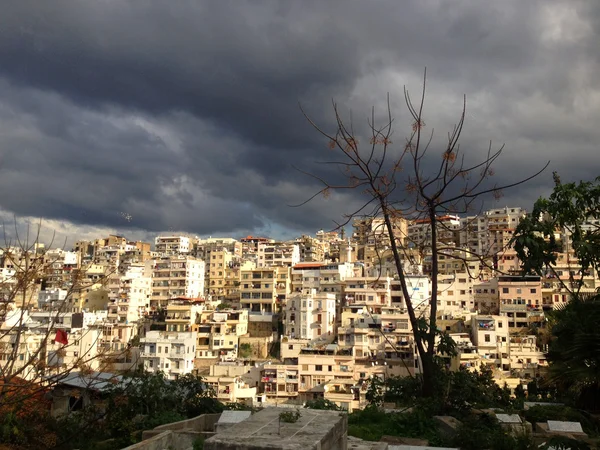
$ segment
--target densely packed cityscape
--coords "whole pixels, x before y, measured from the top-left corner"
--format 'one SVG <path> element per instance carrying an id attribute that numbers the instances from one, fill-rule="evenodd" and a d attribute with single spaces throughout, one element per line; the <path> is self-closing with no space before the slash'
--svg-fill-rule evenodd
<path id="1" fill-rule="evenodd" d="M 31 249 L 5 248 L 1 257 L 1 272 L 4 301 L 0 362 L 6 374 L 12 372 L 29 379 L 61 372 L 68 368 L 97 373 L 119 373 L 139 367 L 151 372 L 163 371 L 170 380 L 188 373 L 202 375 L 220 401 L 250 405 L 295 404 L 322 397 L 349 411 L 365 406 L 366 381 L 374 377 L 403 376 L 418 373 L 421 366 L 405 304 L 409 300 L 419 314 L 427 314 L 431 291 L 431 254 L 427 252 L 429 221 L 395 219 L 395 237 L 403 250 L 403 265 L 412 298 L 404 298 L 389 249 L 389 237 L 379 218 L 354 219 L 352 234 L 320 231 L 284 242 L 262 237 L 226 238 L 202 238 L 179 235 L 160 235 L 153 243 L 131 241 L 116 235 L 76 243 L 71 251 L 45 248 L 40 243 Z M 557 232 L 557 242 L 561 245 L 556 264 L 545 276 L 523 276 L 510 238 L 525 212 L 522 208 L 493 209 L 473 217 L 440 216 L 438 267 L 438 328 L 450 335 L 457 345 L 459 355 L 447 358 L 450 368 L 462 366 L 476 370 L 482 363 L 492 367 L 496 381 L 512 388 L 536 376 L 547 366 L 543 342 L 538 342 L 535 330 L 544 326 L 544 311 L 568 301 L 563 284 L 578 266 L 569 249 L 569 234 Z M 66 396 L 52 406 L 58 411 L 85 406 Z M 581 278 L 581 290 L 594 291 L 600 280 L 591 273 Z"/>

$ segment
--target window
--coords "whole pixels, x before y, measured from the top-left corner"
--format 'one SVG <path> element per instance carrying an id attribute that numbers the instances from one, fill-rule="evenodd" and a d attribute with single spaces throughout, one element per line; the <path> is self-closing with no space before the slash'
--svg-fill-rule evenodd
<path id="1" fill-rule="evenodd" d="M 288 349 L 291 350 L 293 350 L 293 345 L 289 344 L 291 345 L 288 345 Z"/>
<path id="2" fill-rule="evenodd" d="M 322 371 L 323 369 L 322 365 L 315 365 L 315 371 Z"/>
<path id="3" fill-rule="evenodd" d="M 489 334 L 485 334 L 484 337 L 484 341 L 486 342 L 490 342 L 490 336 Z"/>
<path id="4" fill-rule="evenodd" d="M 328 367 L 328 371 L 331 372 L 332 371 L 332 367 L 330 364 Z"/>
<path id="5" fill-rule="evenodd" d="M 521 294 L 522 292 L 521 288 L 517 288 L 516 291 L 517 294 Z"/>
<path id="6" fill-rule="evenodd" d="M 498 328 L 502 328 L 503 327 L 503 323 L 502 321 L 498 321 L 497 324 L 498 324 Z"/>
<path id="7" fill-rule="evenodd" d="M 535 288 L 531 288 L 530 291 L 531 294 L 535 294 L 537 292 Z"/>
<path id="8" fill-rule="evenodd" d="M 309 366 L 307 364 L 303 364 L 302 366 L 302 370 L 304 371 L 308 371 L 309 369 L 308 370 Z"/>
<path id="9" fill-rule="evenodd" d="M 502 287 L 502 292 L 506 294 L 507 293 L 509 293 L 509 288 L 504 287 L 503 289 Z"/>

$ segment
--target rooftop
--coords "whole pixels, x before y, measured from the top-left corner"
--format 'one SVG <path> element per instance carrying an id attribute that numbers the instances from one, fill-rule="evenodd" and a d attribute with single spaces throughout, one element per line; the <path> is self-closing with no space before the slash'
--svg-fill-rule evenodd
<path id="1" fill-rule="evenodd" d="M 333 444 L 341 439 L 346 439 L 347 422 L 345 417 L 341 416 L 339 412 L 304 409 L 299 410 L 301 414 L 296 423 L 279 422 L 279 415 L 285 409 L 277 408 L 267 408 L 234 425 L 227 429 L 227 433 L 219 434 L 205 441 L 204 448 L 208 450 L 250 448 L 257 450 L 263 448 L 275 448 L 283 450 L 301 450 L 336 448 Z"/>

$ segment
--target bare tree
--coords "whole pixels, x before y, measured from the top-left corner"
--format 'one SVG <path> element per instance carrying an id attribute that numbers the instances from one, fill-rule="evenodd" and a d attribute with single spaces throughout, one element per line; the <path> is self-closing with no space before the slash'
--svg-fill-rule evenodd
<path id="1" fill-rule="evenodd" d="M 456 250 L 469 253 L 466 249 L 453 249 L 440 241 L 440 236 L 446 228 L 440 219 L 443 215 L 472 213 L 482 206 L 485 195 L 500 198 L 503 190 L 520 185 L 540 174 L 548 164 L 532 175 L 514 182 L 501 185 L 493 183 L 493 165 L 502 154 L 503 146 L 494 151 L 490 142 L 483 160 L 469 164 L 460 150 L 459 142 L 465 121 L 466 97 L 458 121 L 441 147 L 433 143 L 434 131 L 426 133 L 424 115 L 426 87 L 426 71 L 420 97 L 415 103 L 405 87 L 404 94 L 405 102 L 412 124 L 408 137 L 398 146 L 393 145 L 394 120 L 388 96 L 386 118 L 382 121 L 376 121 L 374 108 L 368 121 L 368 144 L 361 147 L 359 133 L 355 132 L 353 124 L 343 119 L 337 105 L 334 101 L 335 130 L 327 132 L 312 120 L 303 109 L 302 112 L 313 127 L 329 140 L 328 146 L 338 158 L 324 163 L 338 167 L 344 177 L 341 182 L 333 182 L 323 176 L 300 170 L 320 182 L 323 186 L 301 206 L 319 195 L 328 197 L 331 191 L 357 191 L 362 200 L 359 207 L 345 217 L 345 221 L 336 225 L 343 228 L 356 216 L 381 218 L 389 239 L 389 245 L 412 327 L 418 355 L 421 361 L 422 392 L 426 397 L 435 393 L 436 349 L 436 338 L 439 334 L 436 326 L 439 268 L 438 257 Z M 411 220 L 425 220 L 430 228 L 427 241 L 412 243 L 431 256 L 431 271 L 432 292 L 425 317 L 419 317 L 412 302 L 403 260 L 408 254 L 405 236 L 400 236 L 394 222 L 400 218 Z"/>
<path id="2" fill-rule="evenodd" d="M 32 325 L 31 317 L 38 308 L 38 294 L 42 286 L 49 277 L 53 276 L 58 260 L 52 251 L 61 251 L 62 247 L 53 247 L 54 235 L 45 246 L 41 239 L 42 221 L 32 228 L 28 227 L 22 237 L 15 218 L 15 239 L 9 240 L 5 235 L 4 244 L 0 246 L 0 358 L 0 411 L 6 413 L 25 404 L 25 400 L 40 394 L 75 371 L 89 375 L 93 369 L 100 372 L 109 369 L 116 358 L 124 356 L 129 349 L 110 354 L 99 348 L 102 331 L 83 327 L 81 333 L 67 340 L 63 322 L 66 315 L 71 313 L 74 306 L 72 301 L 95 285 L 101 285 L 114 272 L 110 270 L 91 281 L 86 275 L 86 271 L 79 266 L 60 274 L 60 286 L 64 294 L 53 303 L 43 316 L 43 321 Z M 85 339 L 90 345 L 82 349 L 76 342 Z M 71 354 L 71 358 L 65 358 L 67 352 Z"/>

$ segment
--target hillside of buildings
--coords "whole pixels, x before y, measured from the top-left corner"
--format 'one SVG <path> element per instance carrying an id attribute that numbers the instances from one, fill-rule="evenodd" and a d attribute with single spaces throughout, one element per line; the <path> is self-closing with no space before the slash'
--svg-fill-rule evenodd
<path id="1" fill-rule="evenodd" d="M 437 353 L 448 386 L 474 386 L 474 392 L 494 392 L 497 397 L 470 397 L 466 389 L 450 390 L 439 411 L 425 406 L 398 417 L 394 425 L 384 426 L 390 416 L 377 416 L 382 409 L 414 408 L 417 391 L 413 384 L 423 369 L 406 305 L 409 301 L 420 317 L 427 318 L 432 292 L 432 255 L 426 251 L 431 224 L 422 220 L 395 219 L 396 237 L 404 250 L 402 263 L 411 298 L 405 298 L 389 248 L 389 237 L 378 218 L 356 219 L 351 233 L 321 231 L 284 242 L 262 237 L 203 239 L 186 235 L 157 236 L 153 243 L 128 241 L 124 236 L 110 236 L 76 243 L 72 250 L 48 248 L 40 243 L 30 248 L 5 247 L 0 255 L 0 286 L 2 290 L 0 353 L 4 418 L 3 441 L 26 445 L 20 427 L 31 409 L 59 420 L 81 419 L 85 411 L 105 411 L 93 421 L 105 419 L 107 400 L 128 380 L 145 380 L 130 383 L 140 399 L 139 409 L 123 410 L 116 422 L 141 415 L 139 424 L 120 432 L 139 440 L 141 429 L 230 408 L 254 410 L 270 407 L 313 407 L 347 412 L 350 433 L 373 441 L 431 419 L 418 415 L 428 411 L 433 415 L 479 407 L 499 407 L 509 412 L 522 409 L 523 401 L 565 401 L 560 392 L 546 387 L 549 341 L 548 318 L 572 299 L 566 286 L 581 272 L 577 292 L 595 294 L 600 282 L 597 270 L 581 270 L 574 252 L 569 230 L 556 230 L 556 261 L 545 274 L 525 275 L 511 239 L 525 212 L 522 208 L 505 207 L 470 217 L 445 216 L 438 219 L 444 228 L 437 238 L 444 251 L 437 255 L 437 328 L 453 349 Z M 199 403 L 182 403 L 182 393 L 198 392 Z M 571 415 L 585 422 L 587 432 L 594 436 L 598 427 L 581 416 Z M 44 448 L 70 448 L 50 438 Z M 151 396 L 155 404 L 141 406 Z"/>

